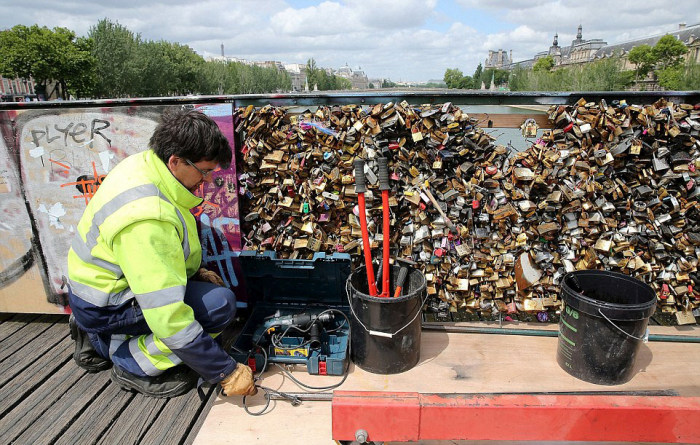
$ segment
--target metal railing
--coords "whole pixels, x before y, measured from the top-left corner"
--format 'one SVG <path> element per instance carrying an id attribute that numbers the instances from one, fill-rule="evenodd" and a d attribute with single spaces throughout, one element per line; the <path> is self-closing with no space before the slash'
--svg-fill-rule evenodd
<path id="1" fill-rule="evenodd" d="M 219 95 L 136 98 L 125 98 L 89 100 L 0 103 L 0 110 L 71 108 L 113 107 L 147 105 L 220 103 L 231 103 L 235 106 L 262 106 L 270 104 L 276 106 L 298 106 L 343 105 L 349 104 L 366 105 L 405 100 L 412 104 L 433 104 L 451 102 L 457 105 L 568 105 L 576 103 L 582 97 L 590 102 L 622 100 L 638 104 L 651 104 L 662 98 L 677 103 L 689 103 L 694 104 L 700 102 L 700 91 L 660 91 L 646 92 L 642 91 L 586 92 L 514 92 L 475 90 L 431 90 L 408 89 L 398 90 L 356 91 L 268 94 Z"/>

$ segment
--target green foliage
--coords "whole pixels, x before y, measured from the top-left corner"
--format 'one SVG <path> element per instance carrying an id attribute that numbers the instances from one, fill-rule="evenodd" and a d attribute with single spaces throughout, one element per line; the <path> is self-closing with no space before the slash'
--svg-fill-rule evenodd
<path id="1" fill-rule="evenodd" d="M 446 84 L 443 82 L 428 82 L 424 84 L 425 89 L 426 88 L 446 88 Z"/>
<path id="2" fill-rule="evenodd" d="M 92 55 L 92 40 L 88 38 L 78 37 L 75 42 L 75 45 L 67 48 L 70 54 L 66 58 L 66 65 L 64 90 L 79 98 L 93 97 L 97 83 L 96 61 Z"/>
<path id="3" fill-rule="evenodd" d="M 201 68 L 201 74 L 200 91 L 204 94 L 258 94 L 291 90 L 291 80 L 288 73 L 271 67 L 264 67 L 247 65 L 239 62 L 231 62 L 211 61 L 204 64 Z"/>
<path id="4" fill-rule="evenodd" d="M 684 66 L 671 66 L 665 68 L 657 69 L 655 72 L 659 85 L 668 90 L 681 90 L 684 82 Z"/>
<path id="5" fill-rule="evenodd" d="M 99 79 L 96 95 L 100 97 L 151 96 L 181 95 L 200 92 L 207 83 L 203 76 L 205 63 L 204 59 L 187 46 L 165 41 L 142 41 L 141 37 L 118 23 L 113 23 L 108 19 L 103 19 L 90 29 L 89 35 L 95 43 L 93 53 L 98 62 L 97 68 Z"/>
<path id="6" fill-rule="evenodd" d="M 490 87 L 491 82 L 492 78 L 496 86 L 505 84 L 508 80 L 509 76 L 509 72 L 506 70 L 502 70 L 494 68 L 490 68 L 483 71 L 480 79 L 475 79 L 474 88 L 480 88 L 482 81 L 486 87 Z"/>
<path id="7" fill-rule="evenodd" d="M 695 60 L 691 60 L 686 63 L 680 84 L 677 89 L 685 91 L 690 90 L 700 90 L 700 64 L 694 61 Z"/>
<path id="8" fill-rule="evenodd" d="M 385 79 L 382 81 L 381 88 L 393 88 L 397 87 L 397 84 L 391 80 Z"/>
<path id="9" fill-rule="evenodd" d="M 452 69 L 446 69 L 443 79 L 448 88 L 452 89 L 456 88 L 460 88 L 461 80 L 462 82 L 463 75 L 462 71 L 456 68 Z"/>
<path id="10" fill-rule="evenodd" d="M 129 84 L 125 85 L 125 91 L 129 96 L 144 97 L 168 96 L 177 93 L 178 78 L 177 74 L 178 68 L 171 56 L 170 43 L 162 41 L 146 41 L 138 44 L 132 55 L 132 60 L 131 64 L 134 68 L 133 73 L 128 74 L 135 79 Z"/>
<path id="11" fill-rule="evenodd" d="M 616 56 L 580 66 L 559 69 L 552 71 L 539 71 L 517 68 L 511 73 L 509 85 L 512 91 L 616 91 L 623 90 L 631 84 L 634 72 L 623 70 L 621 60 Z"/>
<path id="12" fill-rule="evenodd" d="M 508 80 L 508 84 L 511 91 L 521 91 L 528 90 L 528 80 L 529 74 L 527 69 L 523 68 L 519 65 L 516 65 L 510 73 Z"/>
<path id="13" fill-rule="evenodd" d="M 683 57 L 688 51 L 687 47 L 681 41 L 670 35 L 665 35 L 654 46 L 651 51 L 655 62 L 656 68 L 661 70 L 672 67 L 680 67 L 683 62 Z"/>
<path id="14" fill-rule="evenodd" d="M 447 87 L 451 89 L 474 89 L 474 81 L 472 77 L 463 75 L 460 69 L 455 68 L 453 69 L 447 69 L 444 75 L 443 79 Z"/>
<path id="15" fill-rule="evenodd" d="M 141 41 L 140 35 L 134 33 L 118 23 L 114 23 L 105 18 L 89 29 L 88 36 L 94 43 L 92 53 L 97 61 L 96 69 L 98 80 L 95 92 L 96 97 L 108 97 L 112 98 L 139 95 L 136 91 L 143 90 L 138 85 L 143 78 L 143 73 L 151 71 L 142 64 L 149 64 L 150 60 L 140 60 L 138 52 Z"/>
<path id="16" fill-rule="evenodd" d="M 628 55 L 628 60 L 636 66 L 635 72 L 638 78 L 645 78 L 653 68 L 655 64 L 654 56 L 652 51 L 652 47 L 646 44 L 644 44 L 631 49 Z"/>
<path id="17" fill-rule="evenodd" d="M 533 67 L 533 71 L 538 72 L 550 72 L 555 64 L 554 59 L 548 55 L 548 56 L 541 58 L 537 60 Z"/>
<path id="18" fill-rule="evenodd" d="M 491 80 L 497 85 L 502 85 L 507 83 L 510 75 L 509 71 L 492 68 L 484 70 L 480 63 L 476 69 L 473 76 L 464 75 L 461 70 L 455 68 L 446 70 L 443 78 L 447 88 L 468 89 L 479 89 L 482 83 L 486 86 L 490 86 Z"/>
<path id="19" fill-rule="evenodd" d="M 46 27 L 17 25 L 11 29 L 0 32 L 0 74 L 7 77 L 33 78 L 39 92 L 45 92 L 49 83 L 55 82 L 62 98 L 67 99 L 69 94 L 84 96 L 91 92 L 95 82 L 95 61 L 90 52 L 92 44 L 91 39 L 77 38 L 74 32 L 65 28 L 57 27 L 51 30 Z"/>
<path id="20" fill-rule="evenodd" d="M 473 75 L 473 79 L 480 81 L 482 76 L 483 70 L 482 64 L 480 62 Z"/>
<path id="21" fill-rule="evenodd" d="M 271 67 L 250 66 L 240 63 L 232 63 L 215 61 L 207 62 L 188 46 L 165 41 L 143 41 L 139 35 L 116 23 L 104 19 L 90 29 L 90 36 L 96 43 L 93 52 L 98 61 L 99 85 L 96 93 L 98 97 L 118 97 L 129 96 L 150 97 L 195 94 L 216 94 L 267 93 L 291 89 L 291 81 L 288 74 Z"/>
<path id="22" fill-rule="evenodd" d="M 664 35 L 652 48 L 648 45 L 641 45 L 632 49 L 628 55 L 628 60 L 636 66 L 635 72 L 638 78 L 645 78 L 652 70 L 660 86 L 670 90 L 681 90 L 694 83 L 689 79 L 687 81 L 685 77 L 692 76 L 693 70 L 688 64 L 683 65 L 684 56 L 688 51 L 687 47 L 681 41 L 670 35 Z"/>

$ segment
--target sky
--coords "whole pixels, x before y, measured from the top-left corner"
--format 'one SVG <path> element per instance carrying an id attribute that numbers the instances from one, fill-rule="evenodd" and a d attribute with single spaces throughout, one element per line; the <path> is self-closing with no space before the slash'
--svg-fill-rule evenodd
<path id="1" fill-rule="evenodd" d="M 10 28 L 18 24 L 68 28 L 80 36 L 86 36 L 92 26 L 104 18 L 117 22 L 147 40 L 164 40 L 188 45 L 203 57 L 220 56 L 222 42 L 226 56 L 258 61 L 274 60 L 286 63 L 304 63 L 314 57 L 318 66 L 337 69 L 348 64 L 353 70 L 361 69 L 370 78 L 423 82 L 443 78 L 446 68 L 458 68 L 465 74 L 472 74 L 479 63 L 483 63 L 490 50 L 511 50 L 515 61 L 532 58 L 535 53 L 548 49 L 556 32 L 561 45 L 568 45 L 575 37 L 578 25 L 583 26 L 583 39 L 601 39 L 611 44 L 677 30 L 680 23 L 700 24 L 700 0 L 333 0 L 323 1 L 301 0 L 199 0 L 0 0 L 0 29 Z"/>

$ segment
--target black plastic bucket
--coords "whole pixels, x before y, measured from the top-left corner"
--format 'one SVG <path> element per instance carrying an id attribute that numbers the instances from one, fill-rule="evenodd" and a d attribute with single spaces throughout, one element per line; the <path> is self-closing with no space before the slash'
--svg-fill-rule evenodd
<path id="1" fill-rule="evenodd" d="M 622 384 L 630 380 L 634 374 L 634 364 L 638 349 L 645 338 L 649 317 L 654 313 L 656 302 L 655 291 L 648 285 L 627 275 L 610 271 L 586 270 L 565 274 L 562 283 L 562 298 L 564 303 L 560 319 L 557 360 L 562 369 L 575 377 L 588 382 L 606 385 Z"/>
<path id="2" fill-rule="evenodd" d="M 379 374 L 394 374 L 409 370 L 418 363 L 420 355 L 421 327 L 421 312 L 426 292 L 426 279 L 418 269 L 409 268 L 401 296 L 384 298 L 370 296 L 364 267 L 355 270 L 348 278 L 346 286 L 351 310 L 351 356 L 354 363 L 364 370 Z M 396 265 L 391 268 L 391 278 L 390 295 L 393 295 L 400 268 Z M 381 283 L 378 289 L 381 293 Z"/>

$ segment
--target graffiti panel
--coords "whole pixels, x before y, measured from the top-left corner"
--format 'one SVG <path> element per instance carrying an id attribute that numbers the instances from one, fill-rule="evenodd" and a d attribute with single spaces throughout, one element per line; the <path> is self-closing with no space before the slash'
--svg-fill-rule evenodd
<path id="1" fill-rule="evenodd" d="M 0 112 L 0 132 L 3 136 L 0 140 L 0 312 L 51 312 L 55 310 L 53 305 L 48 303 L 39 261 L 35 259 L 39 251 L 38 240 L 34 233 L 22 189 L 22 184 L 17 165 L 18 143 L 12 130 L 13 112 Z"/>
<path id="2" fill-rule="evenodd" d="M 245 299 L 237 276 L 241 275 L 237 258 L 242 245 L 238 204 L 238 191 L 235 160 L 234 154 L 231 164 L 228 169 L 224 169 L 214 172 L 212 183 L 204 183 L 200 194 L 204 199 L 204 204 L 193 212 L 198 219 L 203 255 L 203 263 L 208 268 L 217 272 L 222 278 L 226 286 L 235 290 L 239 306 L 245 306 Z M 197 106 L 199 110 L 211 117 L 217 124 L 227 138 L 235 154 L 234 125 L 232 118 L 232 107 L 229 103 Z"/>
<path id="3" fill-rule="evenodd" d="M 3 137 L 0 158 L 0 271 L 0 311 L 31 312 L 65 311 L 63 278 L 67 273 L 66 256 L 78 222 L 87 204 L 111 169 L 127 156 L 144 150 L 161 114 L 167 106 L 134 106 L 95 109 L 28 110 L 5 112 L 0 121 Z M 205 198 L 205 203 L 194 212 L 201 222 L 204 256 L 204 262 L 219 273 L 234 289 L 238 284 L 232 261 L 240 247 L 240 232 L 237 206 L 235 165 L 228 169 L 215 172 L 215 182 L 200 189 L 199 194 Z M 233 139 L 231 104 L 196 106 L 215 120 L 232 143 Z M 42 302 L 23 300 L 22 291 L 8 291 L 8 287 L 18 280 L 30 278 L 24 276 L 35 267 L 31 282 L 43 295 Z"/>

